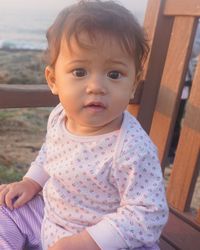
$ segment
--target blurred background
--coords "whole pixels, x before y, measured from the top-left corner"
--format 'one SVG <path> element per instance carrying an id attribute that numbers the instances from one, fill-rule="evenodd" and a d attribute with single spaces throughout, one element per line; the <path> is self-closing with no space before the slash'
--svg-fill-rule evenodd
<path id="1" fill-rule="evenodd" d="M 46 0 L 39 1 L 41 0 L 1 0 L 0 17 L 0 48 L 9 49 L 46 49 L 46 44 L 45 33 L 48 27 L 52 22 L 55 18 L 59 11 L 63 8 L 78 1 L 72 0 L 58 0 L 54 1 Z M 136 15 L 139 21 L 142 22 L 144 14 L 146 4 L 147 0 L 123 0 L 117 1 L 125 6 Z"/>
<path id="2" fill-rule="evenodd" d="M 62 8 L 63 8 L 77 2 L 77 0 L 27 0 L 1 0 L 0 3 L 0 84 L 38 84 L 45 83 L 44 76 L 44 64 L 41 52 L 46 49 L 47 45 L 46 40 L 46 31 Z M 122 0 L 118 2 L 125 6 L 134 13 L 140 23 L 144 22 L 143 21 L 147 0 Z"/>

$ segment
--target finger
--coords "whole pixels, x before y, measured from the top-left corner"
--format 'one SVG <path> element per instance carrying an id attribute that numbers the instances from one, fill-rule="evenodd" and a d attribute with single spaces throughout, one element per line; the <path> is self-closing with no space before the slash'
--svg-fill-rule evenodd
<path id="1" fill-rule="evenodd" d="M 12 188 L 12 190 L 11 188 L 7 194 L 6 194 L 5 198 L 5 202 L 8 208 L 12 210 L 14 207 L 13 208 L 14 199 L 16 199 L 22 194 L 18 192 Z"/>
<path id="2" fill-rule="evenodd" d="M 5 199 L 7 192 L 8 194 L 9 189 L 6 187 L 1 191 L 0 198 L 0 205 L 5 205 Z"/>
<path id="3" fill-rule="evenodd" d="M 5 188 L 7 187 L 7 184 L 4 184 L 0 185 L 0 192 Z"/>
<path id="4" fill-rule="evenodd" d="M 15 201 L 13 205 L 14 208 L 18 208 L 22 206 L 23 205 L 28 201 L 27 196 L 25 193 L 23 193 L 19 196 L 18 197 Z"/>

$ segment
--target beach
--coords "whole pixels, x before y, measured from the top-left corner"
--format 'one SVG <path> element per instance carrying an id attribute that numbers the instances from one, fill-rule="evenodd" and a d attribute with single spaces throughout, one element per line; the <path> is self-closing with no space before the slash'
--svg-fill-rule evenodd
<path id="1" fill-rule="evenodd" d="M 44 77 L 45 61 L 44 57 L 44 53 L 43 51 L 35 50 L 2 50 L 1 48 L 0 53 L 0 84 L 45 84 L 46 82 Z"/>
<path id="2" fill-rule="evenodd" d="M 20 179 L 36 156 L 41 146 L 45 136 L 47 119 L 52 108 L 24 108 L 22 109 L 0 109 L 0 183 L 9 181 L 13 181 L 16 179 Z M 46 84 L 44 76 L 44 70 L 45 66 L 44 55 L 42 51 L 30 50 L 0 50 L 0 84 Z"/>

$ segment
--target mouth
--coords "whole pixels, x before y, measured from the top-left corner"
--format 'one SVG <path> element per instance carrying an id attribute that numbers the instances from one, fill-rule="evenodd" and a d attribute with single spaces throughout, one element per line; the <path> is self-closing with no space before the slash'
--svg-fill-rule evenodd
<path id="1" fill-rule="evenodd" d="M 100 111 L 98 112 L 105 110 L 106 108 L 106 106 L 101 102 L 97 102 L 93 101 L 95 102 L 90 102 L 85 105 L 84 104 L 84 108 L 85 108 L 92 111 L 97 111 L 95 112 Z"/>

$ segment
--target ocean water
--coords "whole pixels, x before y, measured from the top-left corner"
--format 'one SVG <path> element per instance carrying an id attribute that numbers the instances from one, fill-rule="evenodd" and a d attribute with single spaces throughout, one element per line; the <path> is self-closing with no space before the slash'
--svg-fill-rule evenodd
<path id="1" fill-rule="evenodd" d="M 0 15 L 0 49 L 18 49 L 43 50 L 47 47 L 46 38 L 46 31 L 49 26 L 52 22 L 56 15 L 53 12 L 49 13 L 44 13 L 44 11 L 26 11 L 28 10 L 20 11 L 13 11 L 15 10 Z"/>
<path id="2" fill-rule="evenodd" d="M 16 1 L 8 0 L 1 0 L 0 7 L 0 49 L 5 49 L 9 50 L 11 49 L 38 50 L 42 50 L 46 49 L 47 45 L 46 38 L 46 31 L 53 21 L 62 7 L 66 6 L 66 1 L 68 5 L 75 0 L 67 1 L 62 0 L 57 0 L 57 3 L 60 1 L 60 7 L 58 3 L 56 6 L 54 1 L 54 5 L 49 1 L 53 5 L 47 4 L 41 8 L 41 5 L 36 5 L 36 1 L 33 9 L 31 6 L 31 2 L 34 0 L 27 0 L 24 4 L 20 6 L 18 5 L 14 6 L 17 2 L 20 3 L 20 0 Z M 133 11 L 136 16 L 140 22 L 142 22 L 144 11 L 144 4 L 140 7 L 141 2 L 146 2 L 146 0 L 133 0 Z M 129 5 L 130 5 L 130 1 L 126 1 Z M 43 0 L 44 2 L 48 3 L 47 0 Z M 6 5 L 6 1 L 10 5 Z M 4 1 L 4 5 L 2 1 Z M 13 3 L 13 5 L 10 4 Z"/>

